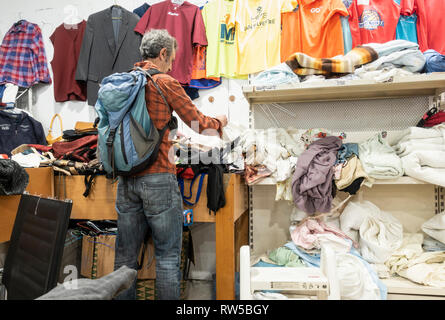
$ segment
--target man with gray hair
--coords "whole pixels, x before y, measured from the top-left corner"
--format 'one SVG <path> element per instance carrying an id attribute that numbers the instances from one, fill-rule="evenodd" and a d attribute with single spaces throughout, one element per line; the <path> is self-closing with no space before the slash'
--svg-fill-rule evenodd
<path id="1" fill-rule="evenodd" d="M 180 263 L 182 244 L 183 212 L 183 204 L 176 177 L 176 168 L 173 154 L 168 154 L 172 148 L 172 142 L 169 138 L 171 130 L 167 129 L 163 137 L 155 162 L 140 173 L 127 179 L 127 187 L 125 188 L 120 177 L 117 191 L 116 206 L 118 214 L 118 233 L 116 242 L 115 271 L 124 265 L 137 270 L 138 254 L 148 228 L 150 228 L 154 244 L 156 263 L 156 293 L 158 299 L 178 300 L 180 296 Z M 140 48 L 143 61 L 134 65 L 145 70 L 156 70 L 161 73 L 153 75 L 154 82 L 148 81 L 146 87 L 146 103 L 149 114 L 156 128 L 161 131 L 172 118 L 172 113 L 174 110 L 184 123 L 199 133 L 222 134 L 222 128 L 227 125 L 227 116 L 220 116 L 213 118 L 203 115 L 192 102 L 178 81 L 165 73 L 171 71 L 177 48 L 177 41 L 165 30 L 156 30 L 152 29 L 144 35 Z M 116 298 L 120 299 L 136 299 L 136 280 L 130 288 Z M 156 86 L 161 90 L 162 96 L 157 90 Z"/>

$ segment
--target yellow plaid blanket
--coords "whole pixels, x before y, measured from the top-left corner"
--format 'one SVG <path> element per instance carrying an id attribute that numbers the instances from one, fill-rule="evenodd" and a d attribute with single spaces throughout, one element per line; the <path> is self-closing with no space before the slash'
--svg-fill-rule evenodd
<path id="1" fill-rule="evenodd" d="M 337 58 L 314 58 L 300 52 L 292 54 L 287 60 L 286 63 L 296 74 L 301 76 L 306 75 L 319 75 L 317 74 L 325 75 L 335 73 L 353 73 L 358 66 L 369 63 L 378 59 L 378 53 L 373 48 L 364 46 L 357 46 L 345 55 Z"/>

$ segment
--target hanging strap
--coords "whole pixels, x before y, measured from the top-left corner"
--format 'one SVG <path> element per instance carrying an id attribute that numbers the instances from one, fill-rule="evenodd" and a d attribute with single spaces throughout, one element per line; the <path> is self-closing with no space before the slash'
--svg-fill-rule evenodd
<path id="1" fill-rule="evenodd" d="M 166 131 L 167 129 L 174 130 L 178 128 L 178 123 L 177 118 L 172 115 L 169 121 L 159 132 L 159 140 L 155 147 L 153 151 L 153 156 L 149 159 L 151 160 L 147 163 L 147 167 L 152 165 L 157 159 L 159 149 Z M 144 73 L 152 82 L 154 86 L 157 90 L 159 94 L 162 98 L 165 104 L 173 114 L 173 110 L 166 99 L 160 88 L 153 78 L 152 76 L 163 73 L 156 69 L 149 69 L 148 71 L 138 67 L 135 69 Z"/>
<path id="2" fill-rule="evenodd" d="M 56 113 L 52 118 L 51 122 L 50 123 L 49 133 L 52 133 L 53 125 L 55 118 L 58 118 L 59 119 L 60 127 L 61 132 L 63 133 L 62 119 L 60 115 L 61 114 Z"/>
<path id="3" fill-rule="evenodd" d="M 173 110 L 162 92 L 160 88 L 152 76 L 161 73 L 159 70 L 154 69 L 150 69 L 147 71 L 137 66 L 136 70 L 143 72 L 152 82 L 154 86 L 163 100 L 165 104 L 173 114 Z M 171 130 L 177 129 L 178 125 L 176 117 L 172 115 L 169 121 L 166 126 L 161 130 L 164 131 L 168 128 L 167 127 Z"/>
<path id="4" fill-rule="evenodd" d="M 190 188 L 189 192 L 190 196 L 185 196 L 184 191 L 184 181 L 182 178 L 178 178 L 178 185 L 179 183 L 181 193 L 184 203 L 188 205 L 189 206 L 195 206 L 198 202 L 200 198 L 201 193 L 204 179 L 207 174 L 205 173 L 200 173 L 194 177 L 190 184 Z M 199 181 L 197 193 L 195 201 L 193 202 L 187 201 L 192 199 L 192 189 L 195 181 L 199 176 Z"/>
<path id="5" fill-rule="evenodd" d="M 97 174 L 91 174 L 90 176 L 86 175 L 84 177 L 84 181 L 86 189 L 84 193 L 83 194 L 84 197 L 88 197 L 90 193 L 92 185 L 93 185 L 94 178 L 95 178 Z"/>

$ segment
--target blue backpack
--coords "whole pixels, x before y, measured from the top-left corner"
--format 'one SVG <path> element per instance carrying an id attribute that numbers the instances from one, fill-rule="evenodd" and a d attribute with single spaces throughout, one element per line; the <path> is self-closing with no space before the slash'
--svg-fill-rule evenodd
<path id="1" fill-rule="evenodd" d="M 113 177 L 120 176 L 126 177 L 139 173 L 152 164 L 156 160 L 160 145 L 167 129 L 173 130 L 177 128 L 177 119 L 173 116 L 164 128 L 158 131 L 148 113 L 145 97 L 145 87 L 147 83 L 147 77 L 151 80 L 167 106 L 172 110 L 152 76 L 161 72 L 155 69 L 145 70 L 139 68 L 126 73 L 116 73 L 103 79 L 98 94 L 98 98 L 95 108 L 99 116 L 98 131 L 98 140 L 99 156 L 106 172 L 113 175 Z"/>

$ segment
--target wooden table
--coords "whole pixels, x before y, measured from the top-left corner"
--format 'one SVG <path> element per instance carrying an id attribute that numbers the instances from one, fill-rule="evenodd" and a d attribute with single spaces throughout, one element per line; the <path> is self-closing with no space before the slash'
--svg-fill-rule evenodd
<path id="1" fill-rule="evenodd" d="M 215 223 L 216 235 L 216 300 L 235 300 L 235 273 L 239 268 L 239 247 L 248 244 L 248 192 L 244 180 L 241 176 L 233 174 L 226 174 L 224 178 L 226 205 L 215 214 L 208 214 L 206 193 L 207 183 L 207 176 L 204 180 L 200 200 L 193 209 L 194 217 L 194 222 Z M 83 176 L 55 176 L 55 192 L 59 199 L 73 199 L 73 207 L 70 219 L 89 220 L 117 220 L 117 215 L 115 208 L 115 202 L 117 183 L 113 184 L 102 176 L 97 176 L 88 198 L 83 197 L 85 185 Z M 193 195 L 197 194 L 198 183 L 196 182 L 192 189 Z M 189 190 L 190 182 L 185 180 L 185 190 Z M 184 205 L 185 210 L 190 208 Z"/>

